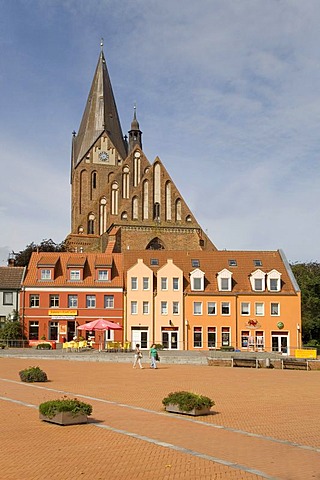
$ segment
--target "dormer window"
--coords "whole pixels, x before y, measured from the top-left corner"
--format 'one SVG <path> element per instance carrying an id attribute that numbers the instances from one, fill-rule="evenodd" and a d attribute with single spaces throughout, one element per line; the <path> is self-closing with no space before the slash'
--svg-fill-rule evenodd
<path id="1" fill-rule="evenodd" d="M 226 269 L 225 269 L 217 273 L 218 290 L 221 291 L 231 291 L 232 289 L 232 272 Z"/>
<path id="2" fill-rule="evenodd" d="M 197 269 L 190 273 L 190 277 L 191 289 L 193 291 L 203 291 L 204 289 L 204 272 L 203 272 L 199 269 Z"/>
<path id="3" fill-rule="evenodd" d="M 70 280 L 73 281 L 79 281 L 81 277 L 80 270 L 70 270 Z"/>
<path id="4" fill-rule="evenodd" d="M 265 283 L 265 273 L 259 269 L 258 269 L 250 275 L 250 279 L 252 290 L 257 292 L 261 292 L 265 291 L 266 286 Z"/>
<path id="5" fill-rule="evenodd" d="M 279 292 L 281 289 L 281 273 L 276 270 L 271 270 L 267 275 L 267 287 L 268 291 L 275 292 Z"/>
<path id="6" fill-rule="evenodd" d="M 41 269 L 41 280 L 51 280 L 52 276 L 52 271 L 49 269 Z"/>
<path id="7" fill-rule="evenodd" d="M 109 274 L 108 270 L 99 270 L 98 273 L 98 280 L 101 281 L 108 281 L 109 277 L 108 272 Z"/>

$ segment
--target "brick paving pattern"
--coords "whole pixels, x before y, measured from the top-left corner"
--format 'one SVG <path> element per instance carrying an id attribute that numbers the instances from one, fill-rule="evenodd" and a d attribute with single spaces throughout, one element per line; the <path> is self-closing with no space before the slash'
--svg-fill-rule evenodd
<path id="1" fill-rule="evenodd" d="M 132 369 L 131 364 L 22 358 L 0 358 L 0 417 L 1 427 L 0 478 L 4 480 L 70 479 L 77 478 L 96 480 L 149 479 L 155 477 L 160 480 L 204 479 L 243 479 L 320 480 L 320 411 L 319 406 L 320 372 L 255 369 L 236 369 L 190 365 L 161 365 L 157 371 L 149 369 L 147 363 L 144 370 Z M 37 406 L 48 399 L 60 398 L 65 394 L 93 404 L 93 415 L 88 425 L 62 427 L 39 421 Z M 200 418 L 164 413 L 161 399 L 173 390 L 189 390 L 209 396 L 215 400 L 214 414 Z M 31 365 L 40 366 L 48 375 L 50 381 L 44 384 L 27 384 L 20 382 L 18 371 Z"/>

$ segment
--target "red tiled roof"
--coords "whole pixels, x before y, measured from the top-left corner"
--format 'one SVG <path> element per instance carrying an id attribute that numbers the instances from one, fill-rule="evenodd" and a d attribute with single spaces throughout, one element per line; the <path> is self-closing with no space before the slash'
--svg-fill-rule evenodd
<path id="1" fill-rule="evenodd" d="M 46 253 L 46 261 L 50 262 L 50 265 L 55 265 L 55 275 L 53 280 L 49 281 L 42 280 L 38 281 L 37 272 L 39 265 L 39 260 L 43 254 L 34 252 L 31 257 L 27 270 L 24 285 L 28 287 L 33 286 L 45 287 L 50 286 L 65 286 L 80 287 L 123 287 L 123 267 L 122 254 L 112 254 L 112 271 L 111 280 L 107 281 L 95 281 L 96 260 L 102 261 L 103 254 L 90 253 L 82 254 L 66 252 L 50 252 Z M 72 281 L 68 280 L 68 268 L 72 265 L 84 266 L 84 277 L 83 281 Z M 110 262 L 110 256 L 106 256 L 106 262 Z"/>
<path id="2" fill-rule="evenodd" d="M 232 273 L 233 286 L 231 294 L 236 294 L 249 292 L 253 294 L 250 282 L 250 275 L 259 268 L 266 273 L 274 269 L 280 272 L 282 285 L 281 292 L 289 294 L 296 294 L 296 287 L 290 277 L 290 267 L 287 269 L 285 262 L 281 255 L 280 251 L 192 251 L 183 252 L 179 251 L 153 250 L 142 250 L 144 251 L 124 252 L 124 277 L 126 282 L 126 276 L 127 270 L 133 266 L 140 259 L 156 273 L 162 266 L 166 264 L 167 259 L 172 259 L 174 264 L 180 268 L 183 272 L 184 278 L 184 290 L 191 293 L 189 278 L 189 274 L 198 267 L 192 266 L 192 260 L 199 260 L 199 269 L 205 273 L 205 288 L 204 293 L 226 294 L 226 292 L 219 292 L 217 282 L 217 273 L 226 268 Z M 151 265 L 151 259 L 158 259 L 158 265 Z M 236 260 L 236 266 L 229 266 L 229 260 Z M 253 260 L 261 260 L 262 266 L 256 266 Z"/>

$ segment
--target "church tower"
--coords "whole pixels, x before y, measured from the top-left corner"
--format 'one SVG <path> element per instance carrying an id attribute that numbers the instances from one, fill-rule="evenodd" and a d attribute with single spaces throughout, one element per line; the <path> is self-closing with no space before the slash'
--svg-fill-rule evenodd
<path id="1" fill-rule="evenodd" d="M 142 150 L 142 136 L 135 108 L 128 141 L 123 135 L 103 50 L 101 45 L 101 51 L 78 133 L 73 133 L 71 168 L 72 201 L 71 232 L 67 238 L 68 248 L 79 251 L 121 252 L 125 250 L 157 249 L 180 250 L 217 250 L 202 230 L 158 157 L 151 164 Z"/>

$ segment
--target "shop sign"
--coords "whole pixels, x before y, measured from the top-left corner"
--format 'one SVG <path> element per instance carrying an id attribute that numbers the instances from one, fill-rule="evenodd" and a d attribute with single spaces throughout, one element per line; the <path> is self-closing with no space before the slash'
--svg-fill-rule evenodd
<path id="1" fill-rule="evenodd" d="M 73 316 L 73 317 L 77 315 L 77 310 L 67 310 L 51 309 L 53 310 L 49 310 L 48 315 L 56 317 L 57 316 L 64 317 L 68 317 Z"/>

